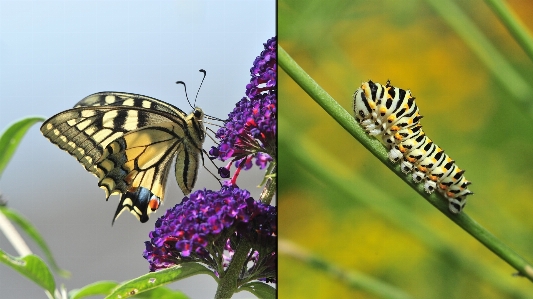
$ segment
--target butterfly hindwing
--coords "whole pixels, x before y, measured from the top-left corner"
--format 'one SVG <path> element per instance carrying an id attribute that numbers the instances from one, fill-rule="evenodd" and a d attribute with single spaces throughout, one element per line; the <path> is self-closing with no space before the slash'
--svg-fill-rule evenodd
<path id="1" fill-rule="evenodd" d="M 177 135 L 184 130 L 173 131 L 173 127 L 180 127 L 173 122 L 166 122 L 157 125 L 144 127 L 128 133 L 114 141 L 106 147 L 105 153 L 97 163 L 96 167 L 99 180 L 99 185 L 106 190 L 107 195 L 118 193 L 124 193 L 133 187 L 143 187 L 148 189 L 159 198 L 163 198 L 164 194 L 164 188 L 169 170 L 171 159 L 176 155 L 176 151 L 183 146 L 183 135 Z"/>
<path id="2" fill-rule="evenodd" d="M 118 218 L 123 211 L 128 210 L 135 216 L 138 218 L 141 223 L 146 223 L 149 219 L 149 213 L 157 210 L 161 202 L 162 201 L 149 190 L 143 187 L 139 187 L 127 192 L 122 195 L 118 206 L 113 219 L 112 224 Z"/>
<path id="3" fill-rule="evenodd" d="M 187 115 L 179 109 L 169 104 L 150 97 L 135 94 L 112 92 L 102 92 L 88 96 L 76 104 L 75 108 L 59 113 L 49 119 L 42 125 L 41 130 L 44 136 L 77 159 L 87 170 L 98 177 L 100 187 L 106 191 L 106 196 L 121 193 L 121 199 L 113 221 L 127 208 L 142 222 L 148 221 L 148 214 L 157 209 L 163 200 L 165 187 L 172 159 L 176 156 L 176 179 L 184 194 L 190 194 L 196 180 L 199 158 L 205 136 L 203 124 L 203 112 L 197 107 L 193 113 Z"/>
<path id="4" fill-rule="evenodd" d="M 114 221 L 126 207 L 142 222 L 147 222 L 149 214 L 157 209 L 164 196 L 164 190 L 172 157 L 175 153 L 175 147 L 180 146 L 180 140 L 167 131 L 164 125 L 173 123 L 165 123 L 160 126 L 146 127 L 128 133 L 113 142 L 107 147 L 106 154 L 97 165 L 97 171 L 99 179 L 99 186 L 105 190 L 106 194 L 123 193 L 113 221 Z"/>
<path id="5" fill-rule="evenodd" d="M 125 134 L 107 146 L 105 154 L 97 164 L 97 175 L 99 179 L 99 186 L 105 189 L 108 196 L 114 193 L 123 193 L 115 218 L 119 216 L 122 211 L 127 208 L 144 223 L 147 219 L 147 215 L 156 210 L 160 201 L 163 201 L 166 182 L 173 156 L 177 156 L 176 163 L 176 179 L 184 194 L 189 194 L 194 186 L 199 165 L 198 160 L 200 151 L 189 133 L 187 123 L 166 122 L 152 126 L 144 127 Z"/>

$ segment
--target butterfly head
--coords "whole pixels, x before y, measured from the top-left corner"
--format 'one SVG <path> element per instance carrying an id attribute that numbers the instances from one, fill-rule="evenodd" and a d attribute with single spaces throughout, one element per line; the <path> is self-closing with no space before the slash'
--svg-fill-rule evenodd
<path id="1" fill-rule="evenodd" d="M 202 109 L 198 107 L 196 107 L 193 112 L 194 113 L 192 113 L 195 119 L 199 121 L 202 121 L 204 117 L 204 113 Z"/>
<path id="2" fill-rule="evenodd" d="M 202 130 L 200 131 L 205 131 L 204 126 L 204 122 L 203 120 L 205 115 L 202 109 L 198 107 L 195 107 L 193 112 L 188 115 L 187 120 L 190 126 L 196 127 L 196 128 Z"/>

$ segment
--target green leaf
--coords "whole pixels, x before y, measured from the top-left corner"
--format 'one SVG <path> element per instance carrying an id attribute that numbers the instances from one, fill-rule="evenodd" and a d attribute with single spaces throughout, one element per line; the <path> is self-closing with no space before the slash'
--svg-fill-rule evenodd
<path id="1" fill-rule="evenodd" d="M 158 288 L 147 291 L 136 296 L 134 297 L 136 298 L 147 299 L 188 299 L 188 298 L 183 292 L 179 291 L 175 291 L 170 289 L 166 287 L 158 287 Z"/>
<path id="2" fill-rule="evenodd" d="M 267 299 L 276 298 L 276 289 L 269 285 L 261 282 L 253 281 L 255 282 L 251 282 L 244 285 L 239 288 L 239 292 L 242 291 L 247 291 L 251 293 L 260 299 Z"/>
<path id="3" fill-rule="evenodd" d="M 60 269 L 52 255 L 51 251 L 47 245 L 44 239 L 33 225 L 25 218 L 17 212 L 15 210 L 0 206 L 0 211 L 10 220 L 18 225 L 29 236 L 34 240 L 44 253 L 48 262 L 53 270 L 63 277 L 69 277 L 70 273 L 64 269 Z"/>
<path id="4" fill-rule="evenodd" d="M 92 296 L 102 295 L 106 295 L 110 293 L 118 284 L 118 282 L 110 281 L 100 281 L 85 286 L 79 289 L 70 290 L 68 298 L 73 299 L 77 299 Z"/>
<path id="5" fill-rule="evenodd" d="M 42 117 L 28 117 L 15 122 L 8 127 L 0 136 L 0 178 L 2 174 L 4 169 L 7 165 L 21 140 L 27 131 L 34 123 L 46 120 Z"/>
<path id="6" fill-rule="evenodd" d="M 213 272 L 201 264 L 195 263 L 186 263 L 159 271 L 149 273 L 124 283 L 120 285 L 109 295 L 105 298 L 127 298 L 146 291 L 157 288 L 157 287 L 195 275 L 200 274 L 208 274 L 213 276 Z"/>
<path id="7" fill-rule="evenodd" d="M 14 257 L 6 253 L 0 249 L 0 261 L 7 265 L 11 267 L 37 284 L 46 290 L 51 294 L 54 294 L 55 288 L 55 283 L 54 278 L 45 262 L 39 257 L 33 254 L 25 256 L 21 258 Z"/>
<path id="8" fill-rule="evenodd" d="M 107 295 L 111 293 L 120 283 L 113 281 L 100 281 L 88 285 L 81 288 L 70 291 L 68 297 L 71 299 L 79 299 L 92 296 Z M 186 299 L 188 298 L 183 292 L 179 291 L 175 291 L 165 287 L 158 287 L 158 288 L 150 290 L 138 295 L 134 296 L 135 298 L 152 299 Z"/>

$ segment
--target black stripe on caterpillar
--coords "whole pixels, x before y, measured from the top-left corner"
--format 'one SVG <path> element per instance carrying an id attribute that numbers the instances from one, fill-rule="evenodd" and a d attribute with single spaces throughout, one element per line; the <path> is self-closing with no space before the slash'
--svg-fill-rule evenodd
<path id="1" fill-rule="evenodd" d="M 388 157 L 392 163 L 396 163 L 401 160 L 401 170 L 406 174 L 411 173 L 414 181 L 418 183 L 423 182 L 425 191 L 431 194 L 436 190 L 443 195 L 449 201 L 449 210 L 453 213 L 460 213 L 466 204 L 467 196 L 473 194 L 467 187 L 471 183 L 464 178 L 464 173 L 444 151 L 429 138 L 425 134 L 420 123 L 421 115 L 413 97 L 409 91 L 392 86 L 388 80 L 386 86 L 370 81 L 362 83 L 361 87 L 356 90 L 353 96 L 353 106 L 355 118 L 368 134 L 375 137 L 385 145 L 388 151 Z"/>

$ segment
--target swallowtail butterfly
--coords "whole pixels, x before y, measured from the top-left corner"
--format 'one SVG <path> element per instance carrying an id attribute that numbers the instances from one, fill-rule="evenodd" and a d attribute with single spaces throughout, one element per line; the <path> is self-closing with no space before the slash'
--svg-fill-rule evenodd
<path id="1" fill-rule="evenodd" d="M 143 223 L 147 221 L 150 213 L 156 211 L 163 201 L 166 183 L 172 161 L 176 156 L 175 175 L 178 184 L 185 195 L 189 194 L 195 185 L 205 136 L 205 129 L 203 123 L 204 114 L 200 108 L 196 108 L 188 115 L 178 108 L 172 105 L 154 98 L 136 94 L 117 92 L 99 92 L 84 98 L 71 109 L 59 113 L 45 121 L 41 127 L 41 133 L 53 143 L 73 156 L 90 172 L 97 176 L 99 180 L 98 185 L 105 190 L 107 198 L 113 194 L 122 194 L 119 204 L 113 219 L 113 223 L 124 210 L 128 210 Z"/>
<path id="2" fill-rule="evenodd" d="M 388 156 L 391 161 L 395 163 L 401 160 L 401 170 L 406 174 L 411 173 L 415 182 L 424 182 L 425 191 L 430 194 L 436 190 L 442 194 L 449 201 L 449 210 L 453 213 L 460 213 L 466 203 L 466 196 L 473 194 L 467 187 L 471 183 L 464 178 L 464 173 L 444 151 L 430 139 L 425 134 L 420 123 L 421 115 L 413 97 L 409 91 L 392 86 L 389 80 L 385 86 L 369 81 L 362 83 L 361 87 L 354 92 L 353 99 L 353 107 L 356 119 L 369 135 L 374 136 L 384 144 L 389 151 Z"/>

